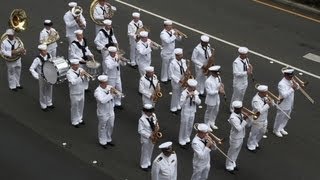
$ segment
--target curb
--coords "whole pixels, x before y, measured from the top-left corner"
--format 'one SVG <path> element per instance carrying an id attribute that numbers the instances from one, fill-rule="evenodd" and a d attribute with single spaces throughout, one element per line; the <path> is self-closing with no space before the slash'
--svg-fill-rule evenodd
<path id="1" fill-rule="evenodd" d="M 297 8 L 304 11 L 310 12 L 315 14 L 320 15 L 320 10 L 309 6 L 294 2 L 290 0 L 271 0 L 271 1 L 279 3 L 290 6 L 296 8 Z"/>

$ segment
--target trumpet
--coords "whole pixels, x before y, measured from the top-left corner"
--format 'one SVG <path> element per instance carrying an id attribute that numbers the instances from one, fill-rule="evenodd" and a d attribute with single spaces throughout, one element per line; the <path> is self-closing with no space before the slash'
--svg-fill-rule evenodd
<path id="1" fill-rule="evenodd" d="M 253 119 L 253 120 L 257 120 L 259 118 L 260 114 L 260 112 L 254 112 L 244 107 L 242 107 L 242 111 L 240 112 L 245 116 L 254 118 Z"/>
<path id="2" fill-rule="evenodd" d="M 158 140 L 162 138 L 163 136 L 162 132 L 160 132 L 160 129 L 159 124 L 157 121 L 154 131 L 152 132 L 151 139 L 152 143 L 155 144 L 159 141 Z"/>
<path id="3" fill-rule="evenodd" d="M 82 69 L 80 72 L 80 74 L 82 74 L 84 76 L 88 78 L 89 81 L 89 78 L 92 80 L 96 79 L 93 77 L 95 76 L 93 76 L 86 71 Z"/>
<path id="4" fill-rule="evenodd" d="M 155 89 L 153 94 L 152 97 L 153 102 L 157 102 L 159 98 L 161 98 L 163 95 L 161 91 L 160 84 L 159 82 L 158 82 Z"/>
<path id="5" fill-rule="evenodd" d="M 126 97 L 125 96 L 122 92 L 113 87 L 112 86 L 110 90 L 111 94 L 112 94 L 120 96 L 122 98 Z"/>
<path id="6" fill-rule="evenodd" d="M 150 41 L 151 48 L 152 47 L 155 49 L 163 49 L 163 47 L 159 44 L 151 40 L 150 39 L 151 43 Z"/>
<path id="7" fill-rule="evenodd" d="M 172 30 L 174 30 L 176 35 L 179 36 L 186 38 L 188 38 L 188 36 L 186 34 L 175 28 Z"/>

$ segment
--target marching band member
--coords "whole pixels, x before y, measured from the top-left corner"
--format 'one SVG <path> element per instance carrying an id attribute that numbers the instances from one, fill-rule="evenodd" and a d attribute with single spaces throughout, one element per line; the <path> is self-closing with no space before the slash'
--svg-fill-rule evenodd
<path id="1" fill-rule="evenodd" d="M 105 60 L 104 59 L 103 64 L 105 64 L 106 69 L 104 72 L 107 76 L 108 74 L 108 83 L 120 92 L 122 92 L 122 87 L 120 71 L 120 65 L 125 66 L 126 64 L 127 63 L 121 60 L 120 60 L 117 54 L 117 49 L 115 46 L 112 46 L 108 47 L 109 54 Z M 114 99 L 115 107 L 119 109 L 123 109 L 122 105 L 121 104 L 121 97 L 119 96 L 115 96 Z"/>
<path id="2" fill-rule="evenodd" d="M 294 74 L 294 69 L 288 69 L 290 68 L 283 70 L 283 76 L 282 80 L 278 83 L 278 89 L 280 98 L 282 98 L 282 102 L 278 106 L 286 113 L 290 116 L 291 113 L 293 108 L 294 100 L 294 91 L 299 89 L 300 88 L 298 84 L 299 83 L 294 82 L 292 78 L 293 78 Z M 285 114 L 278 109 L 277 112 L 275 120 L 273 129 L 273 133 L 278 137 L 283 137 L 283 135 L 288 135 L 288 132 L 284 130 L 287 124 L 289 119 L 288 118 Z"/>
<path id="3" fill-rule="evenodd" d="M 133 18 L 128 25 L 128 29 L 127 31 L 129 39 L 130 49 L 130 64 L 133 68 L 134 67 L 137 65 L 136 58 L 136 46 L 139 34 L 137 34 L 137 31 L 138 29 L 143 27 L 143 23 L 140 19 L 140 13 L 136 12 L 132 13 L 132 18 Z"/>
<path id="4" fill-rule="evenodd" d="M 250 131 L 247 143 L 247 147 L 249 151 L 255 152 L 256 148 L 260 147 L 259 146 L 259 141 L 261 140 L 267 129 L 267 125 L 268 119 L 267 121 L 268 111 L 269 109 L 272 105 L 272 101 L 269 100 L 266 96 L 267 96 L 268 86 L 264 85 L 260 85 L 257 87 L 258 93 L 253 97 L 252 102 L 253 111 L 255 112 L 259 112 L 260 113 L 259 118 L 252 122 L 251 127 L 251 131 Z"/>
<path id="5" fill-rule="evenodd" d="M 116 11 L 116 9 L 115 7 L 110 5 L 107 1 L 108 0 L 98 0 L 98 2 L 94 9 L 93 16 L 95 20 L 102 21 L 108 19 L 110 19 L 109 14 L 110 8 L 114 11 Z M 104 26 L 101 26 L 97 24 L 96 23 L 95 28 L 96 36 L 99 32 L 99 30 L 104 28 Z"/>
<path id="6" fill-rule="evenodd" d="M 231 173 L 234 174 L 234 170 L 238 170 L 237 166 L 236 165 L 236 161 L 242 146 L 244 137 L 245 137 L 245 128 L 247 124 L 250 121 L 248 117 L 243 115 L 241 112 L 243 106 L 241 101 L 232 101 L 232 106 L 234 109 L 228 120 L 231 126 L 230 134 L 229 139 L 229 147 L 227 155 L 230 159 L 226 158 L 226 170 Z"/>
<path id="7" fill-rule="evenodd" d="M 151 180 L 177 180 L 177 156 L 173 150 L 172 147 L 172 142 L 164 142 L 166 143 L 162 143 L 159 147 L 160 150 L 161 148 L 162 153 L 157 156 L 153 162 L 152 166 L 151 177 L 152 177 Z"/>
<path id="8" fill-rule="evenodd" d="M 82 66 L 81 67 L 85 66 L 87 60 L 88 61 L 90 56 L 91 59 L 94 59 L 94 57 L 89 48 L 88 47 L 86 39 L 83 36 L 83 30 L 76 30 L 74 33 L 76 34 L 76 38 L 72 43 L 70 47 L 70 54 L 73 60 L 74 59 L 79 59 Z M 85 90 L 88 90 L 89 82 L 87 78 L 85 78 L 84 82 Z"/>
<path id="9" fill-rule="evenodd" d="M 213 54 L 212 49 L 209 43 L 209 37 L 205 35 L 202 35 L 200 39 L 201 39 L 201 42 L 194 48 L 191 59 L 194 62 L 195 66 L 196 79 L 198 82 L 199 83 L 197 88 L 198 92 L 199 90 L 200 96 L 204 96 L 205 84 L 206 76 L 203 71 L 209 62 L 209 56 L 210 58 Z"/>
<path id="10" fill-rule="evenodd" d="M 70 10 L 65 13 L 64 17 L 64 21 L 66 25 L 66 37 L 68 38 L 69 46 L 76 38 L 74 31 L 80 29 L 84 30 L 86 26 L 86 21 L 82 14 L 81 14 L 78 16 L 76 16 L 71 12 L 72 8 L 77 6 L 77 3 L 75 2 L 71 2 L 67 4 L 70 8 Z"/>
<path id="11" fill-rule="evenodd" d="M 161 32 L 160 34 L 160 38 L 162 43 L 162 47 L 163 47 L 161 51 L 162 64 L 161 71 L 161 76 L 160 80 L 165 83 L 168 81 L 168 71 L 169 65 L 171 61 L 174 57 L 175 42 L 176 38 L 177 40 L 181 40 L 181 37 L 177 35 L 173 29 L 172 28 L 172 21 L 168 20 L 164 21 L 164 28 Z"/>
<path id="12" fill-rule="evenodd" d="M 118 46 L 117 43 L 118 43 L 116 38 L 114 34 L 114 31 L 112 27 L 112 21 L 107 19 L 102 22 L 105 24 L 104 28 L 100 29 L 98 33 L 95 38 L 94 42 L 98 50 L 100 50 L 102 55 L 102 58 L 104 61 L 109 54 L 108 49 L 108 47 L 113 46 Z M 103 66 L 103 71 L 105 67 Z"/>
<path id="13" fill-rule="evenodd" d="M 252 65 L 251 65 L 247 56 L 248 50 L 249 52 L 248 48 L 244 47 L 240 47 L 238 50 L 239 56 L 234 60 L 233 65 L 233 92 L 231 100 L 231 102 L 236 101 L 243 101 L 244 96 L 248 85 L 248 75 L 252 75 Z M 230 111 L 232 111 L 232 106 L 230 103 Z"/>
<path id="14" fill-rule="evenodd" d="M 204 121 L 207 125 L 212 127 L 212 129 L 218 129 L 218 128 L 215 123 L 217 115 L 218 115 L 220 103 L 220 98 L 219 94 L 225 94 L 224 87 L 224 86 L 221 81 L 220 72 L 220 66 L 216 65 L 212 66 L 208 69 L 211 75 L 209 76 L 205 82 L 205 88 L 207 93 L 205 101 L 205 103 L 207 106 L 207 108 L 205 112 Z"/>
<path id="15" fill-rule="evenodd" d="M 80 124 L 84 124 L 84 122 L 82 118 L 83 116 L 84 102 L 85 98 L 84 93 L 84 80 L 85 76 L 84 71 L 79 65 L 79 60 L 77 59 L 70 59 L 71 68 L 67 71 L 67 75 L 66 76 L 68 80 L 69 84 L 69 88 L 71 105 L 71 124 L 76 128 L 78 128 Z"/>
<path id="16" fill-rule="evenodd" d="M 193 173 L 191 179 L 192 180 L 205 180 L 209 177 L 208 176 L 210 169 L 210 154 L 211 150 L 215 148 L 215 142 L 209 139 L 208 138 L 208 134 L 211 130 L 209 126 L 206 124 L 200 123 L 197 127 L 197 133 L 192 141 L 192 147 L 194 152 L 193 159 Z"/>
<path id="17" fill-rule="evenodd" d="M 52 85 L 46 82 L 46 81 L 43 74 L 43 65 L 46 61 L 50 61 L 51 60 L 51 56 L 47 51 L 47 45 L 42 44 L 37 46 L 40 53 L 33 61 L 33 62 L 30 67 L 29 70 L 34 78 L 39 81 L 39 97 L 41 109 L 44 111 L 48 111 L 48 109 L 53 109 L 54 107 L 52 101 Z"/>
<path id="18" fill-rule="evenodd" d="M 151 54 L 152 50 L 151 46 L 151 40 L 148 39 L 148 32 L 144 31 L 141 31 L 140 34 L 140 39 L 137 43 L 136 47 L 137 51 L 137 54 L 136 59 L 139 71 L 141 76 L 143 76 L 145 73 L 145 68 L 151 65 Z"/>
<path id="19" fill-rule="evenodd" d="M 170 107 L 170 111 L 173 113 L 177 113 L 177 110 L 181 110 L 180 101 L 181 94 L 182 90 L 182 87 L 181 86 L 183 82 L 182 81 L 187 70 L 187 66 L 186 61 L 187 60 L 183 59 L 183 49 L 179 48 L 176 48 L 174 51 L 175 55 L 175 59 L 171 61 L 170 65 L 169 66 L 169 75 L 171 79 L 172 90 L 172 94 Z"/>
<path id="20" fill-rule="evenodd" d="M 153 99 L 155 95 L 156 88 L 160 88 L 159 80 L 158 80 L 156 75 L 154 73 L 154 67 L 150 66 L 149 66 L 145 68 L 146 74 L 140 78 L 139 89 L 139 91 L 142 95 L 142 100 L 143 104 L 152 104 L 154 107 L 155 105 L 155 101 L 154 103 Z"/>
<path id="21" fill-rule="evenodd" d="M 58 39 L 59 37 L 59 35 L 57 31 L 53 28 L 52 29 L 53 24 L 51 20 L 45 20 L 44 23 L 44 29 L 40 32 L 40 36 L 39 40 L 41 44 L 42 44 L 48 41 L 48 39 L 52 37 L 53 36 L 57 36 Z M 57 47 L 57 42 L 53 42 L 49 44 L 47 44 L 47 50 L 50 55 L 52 55 L 52 58 L 54 58 L 56 57 Z"/>
<path id="22" fill-rule="evenodd" d="M 148 171 L 149 170 L 147 169 L 151 167 L 151 162 L 152 154 L 154 146 L 153 141 L 154 135 L 153 131 L 154 132 L 158 125 L 158 122 L 156 116 L 154 112 L 154 107 L 150 104 L 144 104 L 143 109 L 143 113 L 139 120 L 138 128 L 138 132 L 141 136 L 140 140 L 141 144 L 141 149 L 140 166 L 144 171 Z"/>
<path id="23" fill-rule="evenodd" d="M 14 61 L 6 61 L 8 78 L 9 89 L 13 91 L 17 91 L 17 89 L 21 89 L 24 88 L 20 85 L 21 65 L 21 57 Z M 5 34 L 7 35 L 7 38 L 2 41 L 1 46 L 1 53 L 5 56 L 9 57 L 13 57 L 17 56 L 21 52 L 17 52 L 17 48 L 19 47 L 19 43 L 17 39 L 15 37 L 15 33 L 13 29 L 7 29 Z M 27 51 L 23 50 L 23 54 L 27 53 L 25 52 Z"/>
<path id="24" fill-rule="evenodd" d="M 99 75 L 101 76 L 98 76 L 99 85 L 96 89 L 94 93 L 94 97 L 96 98 L 97 102 L 97 107 L 98 127 L 98 135 L 99 143 L 102 147 L 106 149 L 107 145 L 114 146 L 116 145 L 112 142 L 112 135 L 114 124 L 115 117 L 114 110 L 114 101 L 113 103 L 114 94 L 112 93 L 112 89 L 113 87 L 108 84 L 108 76 L 104 75 Z"/>
<path id="25" fill-rule="evenodd" d="M 191 143 L 190 142 L 190 136 L 192 132 L 195 115 L 196 111 L 197 105 L 201 104 L 201 100 L 199 97 L 199 93 L 196 89 L 197 85 L 197 81 L 193 79 L 190 79 L 186 82 L 188 83 L 188 87 L 181 93 L 180 103 L 182 108 L 181 113 L 181 119 L 179 135 L 179 143 L 181 147 L 185 149 L 187 144 Z"/>

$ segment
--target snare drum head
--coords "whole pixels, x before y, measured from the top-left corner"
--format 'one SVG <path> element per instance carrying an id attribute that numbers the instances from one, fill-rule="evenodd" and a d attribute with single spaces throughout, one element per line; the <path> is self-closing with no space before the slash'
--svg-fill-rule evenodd
<path id="1" fill-rule="evenodd" d="M 53 84 L 55 84 L 56 83 L 58 78 L 58 74 L 54 64 L 55 63 L 51 62 L 48 61 L 44 63 L 43 67 L 43 71 L 44 77 L 48 83 Z"/>

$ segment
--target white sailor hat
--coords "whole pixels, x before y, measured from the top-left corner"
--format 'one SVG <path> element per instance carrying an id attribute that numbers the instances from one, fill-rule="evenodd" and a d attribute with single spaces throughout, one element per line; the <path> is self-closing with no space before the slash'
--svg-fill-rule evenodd
<path id="1" fill-rule="evenodd" d="M 145 68 L 145 71 L 148 72 L 154 72 L 154 67 L 153 66 L 149 66 Z"/>
<path id="2" fill-rule="evenodd" d="M 78 5 L 77 4 L 76 2 L 69 2 L 68 5 L 71 9 L 72 8 Z"/>
<path id="3" fill-rule="evenodd" d="M 164 25 L 172 25 L 173 22 L 170 20 L 165 20 L 164 23 Z"/>
<path id="4" fill-rule="evenodd" d="M 136 12 L 133 12 L 132 14 L 132 18 L 133 17 L 139 18 L 140 17 L 140 13 Z"/>
<path id="5" fill-rule="evenodd" d="M 108 49 L 109 52 L 117 52 L 117 47 L 113 46 L 109 46 Z"/>
<path id="6" fill-rule="evenodd" d="M 174 50 L 174 54 L 179 55 L 183 54 L 183 49 L 181 48 L 175 48 Z"/>
<path id="7" fill-rule="evenodd" d="M 73 32 L 76 34 L 83 34 L 83 30 L 79 29 Z"/>
<path id="8" fill-rule="evenodd" d="M 219 71 L 221 67 L 222 66 L 216 65 L 212 66 L 207 70 L 212 71 Z"/>
<path id="9" fill-rule="evenodd" d="M 287 68 L 283 70 L 282 69 L 282 73 L 291 74 L 295 71 L 293 70 L 295 69 Z"/>
<path id="10" fill-rule="evenodd" d="M 141 31 L 139 35 L 142 37 L 148 37 L 148 32 L 146 31 Z"/>
<path id="11" fill-rule="evenodd" d="M 79 60 L 77 59 L 70 59 L 69 62 L 70 60 L 70 64 L 75 64 L 73 65 L 79 64 Z"/>
<path id="12" fill-rule="evenodd" d="M 47 50 L 47 45 L 45 44 L 40 44 L 39 46 L 38 44 L 38 49 L 41 50 Z"/>
<path id="13" fill-rule="evenodd" d="M 202 35 L 200 39 L 201 39 L 202 42 L 209 42 L 209 38 L 210 39 L 207 35 Z"/>
<path id="14" fill-rule="evenodd" d="M 143 108 L 146 110 L 150 110 L 154 108 L 152 104 L 144 104 Z"/>
<path id="15" fill-rule="evenodd" d="M 241 54 L 247 54 L 249 50 L 248 49 L 247 47 L 239 47 L 238 52 Z"/>
<path id="16" fill-rule="evenodd" d="M 52 21 L 47 19 L 47 20 L 44 21 L 44 25 L 48 25 L 51 26 L 53 24 Z"/>
<path id="17" fill-rule="evenodd" d="M 196 87 L 198 83 L 197 82 L 195 79 L 189 79 L 187 82 L 189 86 Z"/>
<path id="18" fill-rule="evenodd" d="M 165 142 L 159 145 L 159 149 L 167 149 L 171 147 L 173 143 L 170 141 L 166 142 Z"/>
<path id="19" fill-rule="evenodd" d="M 198 131 L 205 132 L 205 133 L 208 132 L 212 131 L 208 125 L 204 123 L 200 123 L 200 125 L 199 123 L 197 127 Z"/>
<path id="20" fill-rule="evenodd" d="M 235 108 L 241 108 L 242 106 L 242 101 L 233 101 L 232 103 L 232 107 Z"/>
<path id="21" fill-rule="evenodd" d="M 107 19 L 103 21 L 103 24 L 108 25 L 112 25 L 112 20 Z"/>
<path id="22" fill-rule="evenodd" d="M 98 81 L 103 82 L 107 82 L 108 80 L 108 76 L 106 75 L 99 75 L 98 77 Z"/>
<path id="23" fill-rule="evenodd" d="M 268 90 L 268 86 L 264 85 L 259 85 L 257 88 L 258 91 L 261 92 L 267 92 Z"/>
<path id="24" fill-rule="evenodd" d="M 7 29 L 5 34 L 8 35 L 14 35 L 14 33 L 15 33 L 13 29 Z"/>

